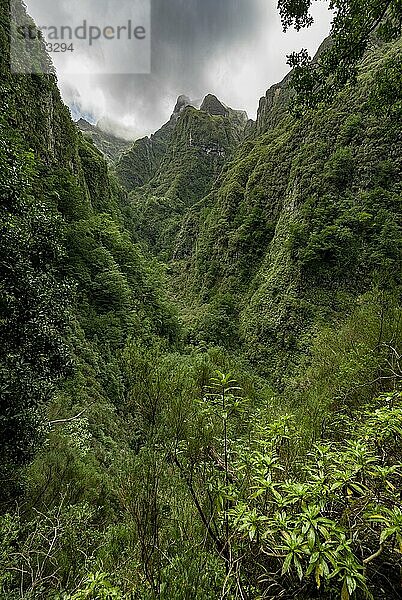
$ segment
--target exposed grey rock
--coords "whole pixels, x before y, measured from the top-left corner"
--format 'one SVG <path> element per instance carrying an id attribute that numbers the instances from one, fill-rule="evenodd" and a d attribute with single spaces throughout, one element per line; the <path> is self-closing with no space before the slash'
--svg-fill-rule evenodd
<path id="1" fill-rule="evenodd" d="M 211 115 L 222 116 L 229 116 L 229 110 L 224 104 L 219 101 L 217 97 L 209 93 L 204 99 L 201 105 L 200 110 L 204 111 Z"/>

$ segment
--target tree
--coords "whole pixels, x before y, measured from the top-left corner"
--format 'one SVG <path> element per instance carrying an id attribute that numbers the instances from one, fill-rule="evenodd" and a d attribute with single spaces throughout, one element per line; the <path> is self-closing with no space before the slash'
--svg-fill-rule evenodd
<path id="1" fill-rule="evenodd" d="M 400 37 L 402 28 L 402 0 L 329 0 L 329 8 L 334 15 L 329 39 L 321 48 L 317 58 L 312 60 L 306 49 L 288 56 L 288 63 L 294 70 L 292 85 L 297 93 L 296 107 L 300 110 L 314 106 L 317 102 L 331 98 L 334 92 L 356 78 L 359 62 L 372 41 L 379 40 L 388 41 Z M 284 31 L 293 26 L 297 30 L 311 25 L 314 21 L 309 11 L 313 0 L 279 0 L 278 5 Z"/>
<path id="2" fill-rule="evenodd" d="M 15 469 L 31 458 L 44 431 L 45 420 L 43 411 L 53 392 L 55 382 L 66 372 L 69 361 L 69 354 L 63 339 L 63 332 L 66 324 L 69 287 L 57 274 L 58 266 L 63 254 L 62 241 L 62 223 L 49 203 L 40 194 L 37 168 L 33 154 L 23 150 L 15 134 L 0 122 L 0 343 L 0 478 L 2 485 L 1 496 L 12 490 L 15 480 Z"/>

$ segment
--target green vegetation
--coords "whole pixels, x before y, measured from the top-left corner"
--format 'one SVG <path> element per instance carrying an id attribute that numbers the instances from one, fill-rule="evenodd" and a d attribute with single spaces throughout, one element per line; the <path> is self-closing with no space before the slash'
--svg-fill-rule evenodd
<path id="1" fill-rule="evenodd" d="M 33 196 L 33 182 L 38 177 L 33 154 L 23 149 L 21 142 L 1 122 L 0 188 L 1 192 L 0 257 L 2 272 L 0 287 L 0 333 L 2 342 L 0 353 L 0 390 L 2 406 L 1 419 L 1 462 L 3 489 L 7 493 L 9 486 L 4 484 L 12 479 L 12 473 L 17 466 L 32 457 L 42 436 L 43 409 L 58 379 L 65 374 L 69 363 L 67 350 L 63 335 L 65 329 L 69 287 L 60 277 L 59 273 L 63 250 L 61 242 L 61 221 L 52 206 L 41 196 Z"/>
<path id="2" fill-rule="evenodd" d="M 204 338 L 205 310 L 222 320 L 222 306 L 230 321 L 231 343 L 242 348 L 262 373 L 273 379 L 276 385 L 298 370 L 309 348 L 311 336 L 325 324 L 334 323 L 352 313 L 365 293 L 398 290 L 400 285 L 401 239 L 400 201 L 401 161 L 399 124 L 395 111 L 399 99 L 392 97 L 389 104 L 373 108 L 377 88 L 375 83 L 388 69 L 387 65 L 400 53 L 400 41 L 373 51 L 366 59 L 364 71 L 356 87 L 345 88 L 330 106 L 322 106 L 299 121 L 285 114 L 275 126 L 258 124 L 266 132 L 245 142 L 224 169 L 209 195 L 193 207 L 183 224 L 179 240 L 188 244 L 180 249 L 180 260 L 173 263 L 176 293 L 185 295 L 188 322 L 200 341 Z M 223 330 L 211 338 L 213 327 L 209 325 L 208 340 L 219 344 Z"/>
<path id="3" fill-rule="evenodd" d="M 401 596 L 402 540 L 402 404 L 401 233 L 400 40 L 376 46 L 364 56 L 356 85 L 345 87 L 327 106 L 319 105 L 298 121 L 287 109 L 292 93 L 286 82 L 264 98 L 256 126 L 245 126 L 244 117 L 209 96 L 201 111 L 185 105 L 153 138 L 136 142 L 111 172 L 102 154 L 73 124 L 52 75 L 13 76 L 8 69 L 8 1 L 0 0 L 0 341 L 0 600 L 260 600 L 264 599 L 393 600 Z"/>
<path id="4" fill-rule="evenodd" d="M 130 191 L 129 204 L 126 209 L 126 225 L 140 243 L 144 244 L 163 260 L 169 260 L 176 253 L 175 242 L 180 233 L 183 219 L 187 214 L 188 209 L 206 195 L 243 136 L 246 122 L 243 114 L 229 109 L 226 116 L 213 114 L 188 106 L 183 108 L 179 116 L 175 113 L 169 122 L 150 139 L 138 140 L 128 154 L 123 155 L 116 169 L 116 173 L 124 186 Z M 142 156 L 145 148 L 147 159 Z M 139 175 L 141 180 L 135 181 Z"/>
<path id="5" fill-rule="evenodd" d="M 104 131 L 96 125 L 93 125 L 81 118 L 76 124 L 79 129 L 83 132 L 85 137 L 93 142 L 96 147 L 102 152 L 110 163 L 113 164 L 118 160 L 121 154 L 129 149 L 132 144 L 128 141 L 122 139 Z"/>
<path id="6" fill-rule="evenodd" d="M 125 195 L 108 171 L 106 162 L 100 152 L 79 134 L 61 101 L 53 75 L 14 76 L 9 73 L 7 63 L 7 2 L 2 7 L 2 31 L 1 128 L 1 155 L 0 162 L 2 209 L 0 254 L 1 258 L 1 422 L 2 494 L 7 501 L 10 490 L 21 485 L 24 475 L 15 469 L 31 459 L 39 441 L 46 436 L 57 381 L 69 374 L 69 379 L 60 382 L 57 404 L 58 418 L 69 416 L 98 401 L 110 404 L 110 409 L 121 401 L 122 386 L 116 353 L 123 351 L 127 340 L 175 342 L 179 328 L 175 313 L 162 291 L 163 271 L 155 262 L 144 257 L 123 227 L 121 206 Z M 52 113 L 52 129 L 47 126 Z"/>
<path id="7" fill-rule="evenodd" d="M 318 56 L 313 61 L 305 49 L 288 57 L 288 64 L 294 69 L 293 78 L 293 86 L 297 94 L 296 106 L 298 110 L 316 106 L 321 100 L 331 100 L 334 94 L 349 81 L 355 81 L 359 68 L 359 64 L 370 45 L 398 39 L 402 31 L 402 6 L 400 0 L 331 0 L 328 5 L 333 14 L 330 37 L 321 48 Z M 293 26 L 297 31 L 314 23 L 309 11 L 313 0 L 278 0 L 278 6 L 284 31 Z"/>

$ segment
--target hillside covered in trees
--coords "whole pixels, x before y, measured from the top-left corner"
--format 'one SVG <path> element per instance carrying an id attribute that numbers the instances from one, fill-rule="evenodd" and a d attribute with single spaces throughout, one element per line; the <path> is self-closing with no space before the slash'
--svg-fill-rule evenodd
<path id="1" fill-rule="evenodd" d="M 255 123 L 208 93 L 199 108 L 181 95 L 169 121 L 156 133 L 119 150 L 115 142 L 80 132 L 60 96 L 55 75 L 12 75 L 9 65 L 9 2 L 0 0 L 0 600 L 175 600 L 350 599 L 395 600 L 401 597 L 402 539 L 402 208 L 402 54 L 400 1 L 374 0 L 370 22 L 353 2 L 335 2 L 338 13 L 331 40 L 325 42 L 312 62 L 302 53 L 291 58 L 292 73 L 265 93 Z M 278 2 L 284 25 L 305 26 L 310 2 Z M 344 32 L 355 50 L 350 55 Z M 50 61 L 42 47 L 40 61 Z"/>

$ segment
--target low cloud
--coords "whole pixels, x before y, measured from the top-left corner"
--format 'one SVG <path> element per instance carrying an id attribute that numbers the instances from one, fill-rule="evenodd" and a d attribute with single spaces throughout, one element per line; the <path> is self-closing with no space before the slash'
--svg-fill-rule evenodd
<path id="1" fill-rule="evenodd" d="M 313 13 L 317 22 L 309 29 L 298 33 L 291 31 L 283 35 L 275 0 L 152 0 L 152 49 L 151 74 L 131 75 L 74 75 L 58 70 L 59 84 L 64 100 L 70 107 L 75 118 L 82 116 L 93 122 L 99 121 L 105 129 L 130 139 L 136 138 L 155 131 L 169 118 L 178 95 L 185 94 L 191 98 L 201 98 L 208 93 L 214 93 L 224 102 L 232 107 L 246 110 L 254 119 L 259 99 L 270 85 L 283 78 L 287 71 L 286 55 L 305 46 L 313 54 L 329 31 L 329 15 L 326 2 L 316 3 Z M 131 0 L 122 0 L 112 3 L 108 0 L 50 0 L 59 7 L 62 18 L 67 19 L 74 9 L 75 2 L 88 2 L 88 21 L 95 20 L 99 10 L 113 11 L 116 5 L 123 19 L 125 7 L 129 7 Z M 38 0 L 27 0 L 27 7 L 34 14 L 33 5 L 38 5 Z M 39 4 L 49 0 L 40 0 Z"/>

